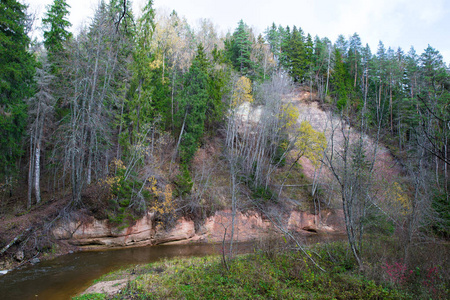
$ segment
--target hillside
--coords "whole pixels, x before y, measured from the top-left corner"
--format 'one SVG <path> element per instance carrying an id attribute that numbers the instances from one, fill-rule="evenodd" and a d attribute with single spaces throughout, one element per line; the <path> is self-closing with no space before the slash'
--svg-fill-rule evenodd
<path id="1" fill-rule="evenodd" d="M 267 192 L 258 193 L 244 181 L 240 181 L 237 191 L 238 204 L 237 209 L 245 215 L 238 214 L 235 239 L 244 240 L 256 238 L 269 229 L 271 218 L 278 218 L 283 215 L 286 221 L 278 224 L 287 230 L 294 230 L 306 235 L 310 232 L 343 232 L 342 202 L 339 196 L 337 183 L 323 158 L 319 164 L 313 164 L 307 157 L 300 157 L 299 164 L 295 163 L 297 151 L 295 147 L 287 152 L 283 166 L 278 165 L 272 172 Z M 215 136 L 210 136 L 196 152 L 190 172 L 192 177 L 192 186 L 190 192 L 171 199 L 172 203 L 163 198 L 147 210 L 153 216 L 149 220 L 150 228 L 162 225 L 160 230 L 167 227 L 168 233 L 160 232 L 158 240 L 135 242 L 130 235 L 128 244 L 117 243 L 116 246 L 139 245 L 162 242 L 172 235 L 171 240 L 184 239 L 217 242 L 222 240 L 225 227 L 228 227 L 227 239 L 230 238 L 232 198 L 230 186 L 230 170 L 224 154 L 225 140 L 220 132 Z M 100 227 L 89 229 L 91 217 L 106 221 L 105 226 L 122 227 L 131 225 L 136 226 L 134 221 L 128 221 L 124 224 L 111 222 L 104 212 L 108 205 L 102 197 L 107 191 L 102 191 L 101 186 L 92 185 L 81 196 L 87 206 L 74 210 L 70 205 L 70 197 L 63 194 L 43 198 L 43 203 L 29 211 L 23 211 L 20 203 L 27 200 L 23 197 L 14 203 L 4 203 L 5 207 L 10 207 L 11 213 L 2 215 L 1 224 L 4 229 L 1 236 L 4 241 L 13 241 L 14 237 L 19 237 L 19 241 L 8 249 L 9 257 L 17 259 L 19 250 L 25 262 L 50 250 L 54 255 L 76 250 L 78 246 L 89 245 L 90 238 L 97 244 L 102 235 Z M 343 140 L 338 134 L 331 135 L 330 123 L 339 124 L 340 119 L 332 114 L 319 108 L 317 101 L 310 101 L 310 94 L 302 88 L 296 88 L 282 101 L 292 104 L 299 112 L 296 122 L 298 127 L 306 119 L 317 132 L 324 132 L 330 148 L 332 137 L 335 151 L 340 151 Z M 152 177 L 159 182 L 154 187 L 159 190 L 176 190 L 180 174 L 180 166 L 172 161 L 172 154 L 177 144 L 166 135 L 161 135 L 154 143 L 154 154 L 142 169 L 152 173 Z M 392 158 L 386 148 L 379 144 L 376 156 L 374 173 L 376 177 L 385 179 L 400 178 L 400 173 L 397 168 L 392 169 Z M 254 106 L 238 117 L 252 130 L 259 125 L 263 106 Z M 81 225 L 65 225 L 65 220 L 73 220 L 85 226 L 81 235 L 75 231 Z M 68 245 L 64 226 L 70 226 L 72 240 Z M 352 139 L 359 139 L 357 131 L 348 126 Z M 374 149 L 373 140 L 366 136 L 368 150 Z M 128 232 L 141 232 L 149 229 L 135 227 Z M 27 241 L 34 235 L 39 244 L 31 244 Z M 381 179 L 378 184 L 387 195 L 386 181 L 382 187 Z M 314 186 L 322 192 L 312 195 Z M 104 238 L 110 239 L 112 233 L 107 233 Z M 186 224 L 186 219 L 191 221 L 193 225 Z M 253 229 L 261 226 L 261 232 Z M 301 212 L 297 216 L 293 211 Z M 51 233 L 56 234 L 56 240 Z M 300 226 L 297 230 L 294 226 Z"/>
<path id="2" fill-rule="evenodd" d="M 176 12 L 156 12 L 151 1 L 139 12 L 131 13 L 130 1 L 101 1 L 88 24 L 75 33 L 70 31 L 70 7 L 65 0 L 53 0 L 42 20 L 43 43 L 30 40 L 30 18 L 26 7 L 16 0 L 0 1 L 0 61 L 0 267 L 4 269 L 79 249 L 132 246 L 185 241 L 218 242 L 229 239 L 232 260 L 233 241 L 279 236 L 314 262 L 300 242 L 305 235 L 338 233 L 346 236 L 346 252 L 359 272 L 377 281 L 398 284 L 407 270 L 417 275 L 404 284 L 418 295 L 430 290 L 416 289 L 427 275 L 439 273 L 439 283 L 448 283 L 448 256 L 431 256 L 425 260 L 428 249 L 445 249 L 450 235 L 450 184 L 448 168 L 450 163 L 450 71 L 439 50 L 429 46 L 420 53 L 387 47 L 381 42 L 375 51 L 363 45 L 357 33 L 347 37 L 340 35 L 336 41 L 306 33 L 297 25 L 283 27 L 274 23 L 259 35 L 241 19 L 228 34 L 220 34 L 212 20 L 202 19 L 195 28 Z"/>

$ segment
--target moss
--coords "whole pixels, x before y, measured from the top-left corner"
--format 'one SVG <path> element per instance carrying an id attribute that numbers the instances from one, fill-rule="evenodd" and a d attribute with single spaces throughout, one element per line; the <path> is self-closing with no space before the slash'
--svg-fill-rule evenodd
<path id="1" fill-rule="evenodd" d="M 106 295 L 104 294 L 98 293 L 94 293 L 92 294 L 87 294 L 80 296 L 78 296 L 71 299 L 75 300 L 101 300 L 106 299 Z"/>
<path id="2" fill-rule="evenodd" d="M 224 267 L 221 257 L 215 256 L 196 258 L 166 260 L 150 264 L 135 266 L 108 274 L 104 279 L 121 277 L 133 274 L 139 274 L 137 278 L 130 281 L 126 288 L 111 299 L 306 299 L 405 299 L 409 296 L 391 288 L 380 285 L 360 275 L 356 270 L 356 266 L 344 243 L 334 243 L 327 245 L 315 246 L 309 249 L 306 254 L 289 250 L 270 252 L 259 250 L 253 253 L 238 256 L 228 261 L 228 269 Z M 321 271 L 311 263 L 307 256 L 313 256 L 327 272 Z"/>

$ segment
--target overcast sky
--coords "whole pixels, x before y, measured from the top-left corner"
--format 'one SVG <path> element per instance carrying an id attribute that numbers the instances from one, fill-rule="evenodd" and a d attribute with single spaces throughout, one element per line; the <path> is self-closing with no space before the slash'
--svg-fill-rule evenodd
<path id="1" fill-rule="evenodd" d="M 383 41 L 386 48 L 391 47 L 396 50 L 399 46 L 407 53 L 412 45 L 420 55 L 429 44 L 441 52 L 446 62 L 450 62 L 450 1 L 442 0 L 289 0 L 154 0 L 154 7 L 170 11 L 175 10 L 181 16 L 185 16 L 191 24 L 195 26 L 197 19 L 204 18 L 210 19 L 224 32 L 235 29 L 239 20 L 243 19 L 245 23 L 254 28 L 258 33 L 263 31 L 274 22 L 278 25 L 289 26 L 295 25 L 302 28 L 305 33 L 309 33 L 313 36 L 326 37 L 335 42 L 338 35 L 342 34 L 347 37 L 357 32 L 361 38 L 363 45 L 369 44 L 375 54 L 379 40 Z M 97 5 L 98 0 L 66 0 L 71 7 L 71 14 L 69 18 L 75 32 L 83 22 L 89 22 Z M 46 10 L 46 5 L 51 4 L 54 0 L 22 0 L 30 4 L 31 11 L 36 11 L 40 17 Z M 133 0 L 133 8 L 135 12 L 145 4 L 146 0 Z"/>

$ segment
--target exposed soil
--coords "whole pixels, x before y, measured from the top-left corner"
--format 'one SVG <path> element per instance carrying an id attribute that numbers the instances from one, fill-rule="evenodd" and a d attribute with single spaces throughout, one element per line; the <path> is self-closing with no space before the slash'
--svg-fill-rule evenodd
<path id="1" fill-rule="evenodd" d="M 299 88 L 295 90 L 291 98 L 285 100 L 294 104 L 299 111 L 298 124 L 305 120 L 309 122 L 314 129 L 325 134 L 328 144 L 328 151 L 331 151 L 331 145 L 335 152 L 342 152 L 344 141 L 344 134 L 349 137 L 350 144 L 357 142 L 362 135 L 345 121 L 339 118 L 338 116 L 324 110 L 318 100 L 316 94 Z M 368 135 L 363 135 L 362 138 L 367 160 L 370 162 L 374 159 L 374 166 L 373 177 L 375 189 L 380 199 L 387 198 L 394 182 L 401 182 L 401 166 L 397 164 L 394 158 L 386 147 Z M 336 181 L 329 169 L 325 166 L 320 167 L 320 172 L 311 163 L 308 159 L 302 157 L 301 162 L 303 169 L 303 173 L 311 180 L 320 175 L 320 182 L 329 189 L 337 189 Z M 328 194 L 339 194 L 331 192 Z M 336 198 L 335 202 L 340 202 Z"/>
<path id="2" fill-rule="evenodd" d="M 1 252 L 5 247 L 9 246 L 0 257 L 0 270 L 5 270 L 14 268 L 29 263 L 33 259 L 49 259 L 59 255 L 65 254 L 71 251 L 76 251 L 76 248 L 62 241 L 54 241 L 48 234 L 54 220 L 64 215 L 62 213 L 67 205 L 69 200 L 63 197 L 59 198 L 53 197 L 50 199 L 43 199 L 40 204 L 32 207 L 30 211 L 26 211 L 17 205 L 11 206 L 11 211 L 7 211 L 0 215 L 0 245 L 2 245 Z M 12 241 L 17 238 L 15 242 Z"/>
<path id="3" fill-rule="evenodd" d="M 125 287 L 126 287 L 127 283 L 132 280 L 135 279 L 135 276 L 131 276 L 130 278 L 125 279 L 121 279 L 109 281 L 102 281 L 95 284 L 91 286 L 82 293 L 81 294 L 81 295 L 88 294 L 100 293 L 105 294 L 109 296 L 112 296 L 118 293 Z"/>

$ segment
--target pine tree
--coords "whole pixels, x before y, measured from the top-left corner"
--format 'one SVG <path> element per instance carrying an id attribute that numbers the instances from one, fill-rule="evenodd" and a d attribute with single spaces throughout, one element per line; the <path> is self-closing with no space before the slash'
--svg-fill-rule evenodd
<path id="1" fill-rule="evenodd" d="M 72 25 L 67 19 L 69 12 L 70 7 L 65 0 L 54 0 L 53 4 L 49 7 L 44 19 L 42 21 L 44 29 L 44 44 L 49 54 L 49 59 L 52 64 L 57 54 L 61 53 L 64 48 L 63 43 L 72 37 L 72 34 L 67 29 Z"/>
<path id="2" fill-rule="evenodd" d="M 265 37 L 270 46 L 270 50 L 271 50 L 274 56 L 275 62 L 279 62 L 280 55 L 281 51 L 281 34 L 275 24 L 273 22 L 272 26 L 267 28 L 265 32 Z"/>
<path id="3" fill-rule="evenodd" d="M 337 40 L 336 41 L 335 46 L 343 56 L 347 54 L 348 50 L 348 42 L 345 37 L 341 34 L 342 35 L 339 35 Z"/>
<path id="4" fill-rule="evenodd" d="M 32 94 L 33 88 L 33 78 L 35 62 L 33 56 L 27 51 L 30 41 L 27 35 L 27 26 L 28 20 L 25 13 L 26 7 L 15 0 L 2 0 L 0 3 L 0 71 L 0 179 L 0 186 L 4 184 L 2 180 L 6 179 L 6 183 L 10 183 L 11 177 L 14 172 L 16 162 L 22 153 L 22 140 L 26 126 L 26 105 L 25 100 Z"/>
<path id="5" fill-rule="evenodd" d="M 144 8 L 142 16 L 137 20 L 137 29 L 135 35 L 136 42 L 133 51 L 133 61 L 131 65 L 132 73 L 132 78 L 128 94 L 129 101 L 127 106 L 129 110 L 126 113 L 129 120 L 128 124 L 133 124 L 128 131 L 123 132 L 124 135 L 131 135 L 125 140 L 122 136 L 122 141 L 129 140 L 133 145 L 141 131 L 144 124 L 152 122 L 155 116 L 154 108 L 155 103 L 151 97 L 156 86 L 161 87 L 161 73 L 162 67 L 153 65 L 154 57 L 151 53 L 151 46 L 152 38 L 155 28 L 154 19 L 156 15 L 152 6 L 154 1 L 150 0 Z"/>
<path id="6" fill-rule="evenodd" d="M 301 82 L 304 80 L 306 63 L 306 51 L 303 32 L 300 27 L 298 30 L 294 25 L 291 35 L 289 52 L 288 52 L 290 64 L 290 73 L 295 82 Z"/>
<path id="7" fill-rule="evenodd" d="M 314 79 L 314 84 L 318 92 L 320 99 L 324 99 L 326 90 L 326 85 L 328 76 L 328 69 L 330 62 L 330 57 L 331 55 L 329 47 L 331 43 L 326 37 L 322 41 L 317 35 L 314 40 L 314 50 L 312 64 L 312 70 L 314 73 L 315 78 Z"/>
<path id="8" fill-rule="evenodd" d="M 349 42 L 348 57 L 348 61 L 350 72 L 351 77 L 352 75 L 353 81 L 353 87 L 356 88 L 358 81 L 358 76 L 361 75 L 360 65 L 361 59 L 361 40 L 358 34 L 354 33 L 350 39 Z"/>
<path id="9" fill-rule="evenodd" d="M 450 75 L 447 70 L 441 54 L 435 49 L 430 46 L 428 46 L 420 57 L 422 78 L 422 89 L 420 95 L 418 95 L 419 103 L 419 116 L 421 120 L 421 124 L 422 134 L 427 137 L 427 142 L 419 145 L 427 151 L 437 160 L 436 169 L 442 163 L 442 168 L 447 174 L 447 168 L 450 163 L 448 147 L 450 138 L 450 130 L 448 127 L 450 123 L 450 113 L 449 109 L 450 95 L 449 84 L 450 86 Z M 439 178 L 436 179 L 439 186 Z"/>
<path id="10" fill-rule="evenodd" d="M 209 97 L 208 92 L 208 85 L 207 62 L 201 43 L 198 48 L 197 54 L 188 72 L 184 78 L 184 87 L 179 100 L 180 109 L 178 113 L 179 126 L 181 127 L 181 131 L 180 156 L 181 160 L 184 165 L 189 165 L 199 146 L 201 138 L 203 137 L 207 106 Z"/>
<path id="11" fill-rule="evenodd" d="M 351 89 L 351 83 L 349 74 L 347 69 L 345 66 L 343 58 L 339 49 L 335 47 L 334 56 L 335 59 L 333 71 L 331 79 L 331 83 L 333 90 L 332 94 L 333 94 L 337 102 L 336 101 L 337 108 L 341 110 L 347 105 L 348 99 L 349 94 Z"/>
<path id="12" fill-rule="evenodd" d="M 228 45 L 228 54 L 233 66 L 243 75 L 247 75 L 250 74 L 253 68 L 253 64 L 250 58 L 251 56 L 252 43 L 250 39 L 250 35 L 243 20 L 240 20 L 237 27 L 232 36 L 232 38 Z"/>
<path id="13" fill-rule="evenodd" d="M 282 67 L 287 71 L 289 71 L 290 59 L 289 54 L 291 33 L 290 32 L 290 27 L 286 25 L 286 28 L 284 28 L 280 25 L 278 28 L 280 43 L 280 48 L 279 63 L 280 67 Z"/>

